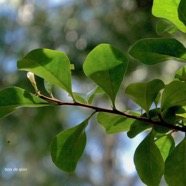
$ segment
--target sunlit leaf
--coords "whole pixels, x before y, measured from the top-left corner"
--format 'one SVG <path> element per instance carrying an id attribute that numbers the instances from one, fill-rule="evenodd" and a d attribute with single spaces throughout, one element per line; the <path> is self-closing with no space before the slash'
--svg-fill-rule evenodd
<path id="1" fill-rule="evenodd" d="M 186 26 L 186 0 L 181 0 L 179 5 L 178 8 L 178 16 L 180 21 Z"/>
<path id="2" fill-rule="evenodd" d="M 129 52 L 130 55 L 137 60 L 147 65 L 153 65 L 162 62 L 172 59 L 176 59 L 183 62 L 186 62 L 186 49 L 183 44 L 178 41 L 178 40 L 171 38 L 152 38 L 146 38 L 148 39 L 143 39 L 136 42 L 132 47 Z"/>
<path id="3" fill-rule="evenodd" d="M 186 113 L 181 113 L 183 114 L 176 114 L 176 115 L 181 117 L 186 118 Z"/>
<path id="4" fill-rule="evenodd" d="M 174 26 L 176 25 L 174 25 L 170 22 L 166 20 L 161 20 L 157 23 L 156 27 L 156 31 L 158 35 L 161 35 L 165 33 L 174 34 L 177 30 L 178 29 Z"/>
<path id="5" fill-rule="evenodd" d="M 152 132 L 149 134 L 148 134 L 146 138 L 140 143 L 135 152 L 134 157 L 134 162 L 139 176 L 143 182 L 147 185 L 155 186 L 159 186 L 160 181 L 163 174 L 164 168 L 164 162 L 160 152 L 157 146 L 155 145 L 154 140 L 154 136 Z"/>
<path id="6" fill-rule="evenodd" d="M 169 186 L 173 186 L 177 185 L 181 186 L 185 186 L 186 180 L 186 138 L 184 138 L 175 148 L 172 152 L 168 157 L 166 160 L 165 165 L 165 178 Z"/>
<path id="7" fill-rule="evenodd" d="M 69 129 L 67 129 L 61 132 L 52 140 L 50 148 L 50 151 L 52 159 L 56 166 L 63 170 L 67 172 L 73 172 L 75 169 L 80 158 L 81 157 L 85 147 L 86 143 L 86 139 L 85 128 L 87 125 L 90 118 L 90 117 L 78 125 Z"/>
<path id="8" fill-rule="evenodd" d="M 71 66 L 68 57 L 62 52 L 57 51 L 48 49 L 35 49 L 27 54 L 23 59 L 19 60 L 17 65 L 19 70 L 23 70 L 30 71 L 46 80 L 46 81 L 51 82 L 51 83 L 60 87 L 65 90 L 72 96 L 71 83 Z"/>
<path id="9" fill-rule="evenodd" d="M 49 106 L 49 103 L 47 102 L 35 95 L 30 93 L 23 89 L 16 87 L 10 87 L 0 91 L 0 118 L 2 118 L 6 116 L 11 113 L 17 109 L 21 107 L 34 107 Z"/>
<path id="10" fill-rule="evenodd" d="M 131 125 L 134 121 L 134 119 L 132 119 L 128 118 L 128 119 L 125 117 L 114 114 L 107 113 L 101 112 L 99 114 L 98 112 L 97 118 L 98 122 L 105 128 L 107 134 L 111 134 L 127 131 L 129 130 Z"/>
<path id="11" fill-rule="evenodd" d="M 157 17 L 164 18 L 170 21 L 177 26 L 177 28 L 183 32 L 186 32 L 186 28 L 184 24 L 182 23 L 178 17 L 178 9 L 180 1 L 181 0 L 155 0 L 153 1 L 152 14 Z M 185 11 L 184 7 L 183 6 L 183 11 Z"/>
<path id="12" fill-rule="evenodd" d="M 155 143 L 159 149 L 164 160 L 165 161 L 169 154 L 174 148 L 175 147 L 175 143 L 173 137 L 170 135 L 164 135 L 166 136 L 162 136 L 162 137 L 157 139 L 155 142 Z"/>
<path id="13" fill-rule="evenodd" d="M 153 80 L 147 83 L 138 83 L 130 84 L 126 89 L 125 93 L 136 103 L 141 107 L 148 113 L 149 109 L 151 106 L 153 102 L 156 98 L 160 90 L 164 88 L 164 84 L 161 80 L 155 79 L 157 80 Z"/>
<path id="14" fill-rule="evenodd" d="M 161 105 L 161 109 L 164 110 L 171 107 L 176 106 L 185 106 L 186 104 L 186 84 L 183 82 L 178 81 L 174 81 L 172 82 L 166 86 L 162 95 Z"/>
<path id="15" fill-rule="evenodd" d="M 93 80 L 97 85 L 99 85 L 110 98 L 112 102 L 113 106 L 115 106 L 115 101 L 116 95 L 118 91 L 122 81 L 128 65 L 128 61 L 126 56 L 119 50 L 108 44 L 100 44 L 89 53 L 85 60 L 83 67 L 84 73 L 85 71 L 86 76 Z"/>

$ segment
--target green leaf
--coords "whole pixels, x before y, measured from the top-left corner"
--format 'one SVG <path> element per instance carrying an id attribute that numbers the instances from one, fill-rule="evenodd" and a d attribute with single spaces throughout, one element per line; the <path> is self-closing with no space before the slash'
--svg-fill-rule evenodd
<path id="1" fill-rule="evenodd" d="M 85 104 L 87 103 L 86 96 L 86 94 L 77 92 L 73 92 L 73 96 L 77 103 L 78 102 Z"/>
<path id="2" fill-rule="evenodd" d="M 87 93 L 83 93 L 73 92 L 74 99 L 79 102 L 84 103 L 92 104 L 91 103 L 93 102 L 94 97 L 98 94 L 102 94 L 104 93 L 102 89 L 98 86 L 97 85 L 94 89 Z"/>
<path id="3" fill-rule="evenodd" d="M 157 108 L 160 101 L 161 96 L 161 92 L 159 92 L 154 101 L 156 108 Z"/>
<path id="4" fill-rule="evenodd" d="M 44 80 L 44 85 L 45 89 L 51 96 L 52 98 L 53 96 L 52 92 L 53 84 L 51 82 Z"/>
<path id="5" fill-rule="evenodd" d="M 174 34 L 177 30 L 178 29 L 174 26 L 176 25 L 174 25 L 170 22 L 166 20 L 160 20 L 156 25 L 156 31 L 158 35 L 161 35 L 165 33 Z"/>
<path id="6" fill-rule="evenodd" d="M 176 114 L 176 115 L 181 117 L 186 118 L 186 113 L 181 113 L 183 114 Z"/>
<path id="7" fill-rule="evenodd" d="M 173 137 L 169 134 L 170 135 L 166 135 L 159 138 L 155 141 L 156 146 L 158 147 L 164 160 L 164 162 L 172 150 L 175 148 L 175 143 Z"/>
<path id="8" fill-rule="evenodd" d="M 152 14 L 157 17 L 164 18 L 170 21 L 174 24 L 175 24 L 178 29 L 185 33 L 186 32 L 186 28 L 184 24 L 179 20 L 178 15 L 178 9 L 180 1 L 181 0 L 155 0 L 153 1 Z M 185 10 L 184 8 L 183 11 Z"/>
<path id="9" fill-rule="evenodd" d="M 125 93 L 136 103 L 141 107 L 148 113 L 151 106 L 153 102 L 156 98 L 160 90 L 164 88 L 164 84 L 161 80 L 157 79 L 155 80 L 153 80 L 147 83 L 138 83 L 130 84 L 126 89 Z"/>
<path id="10" fill-rule="evenodd" d="M 165 174 L 164 172 L 165 178 L 169 186 L 173 186 L 177 185 L 181 186 L 185 186 L 186 180 L 186 138 L 184 138 L 175 148 L 172 152 L 168 157 L 166 160 L 165 165 Z"/>
<path id="11" fill-rule="evenodd" d="M 129 54 L 134 58 L 142 63 L 146 64 L 147 65 L 152 65 L 166 61 L 166 60 L 175 59 L 179 60 L 183 62 L 186 62 L 186 49 L 183 44 L 176 40 L 177 39 L 169 38 L 155 38 L 146 38 L 148 39 L 143 39 L 138 41 L 133 45 L 129 51 Z"/>
<path id="12" fill-rule="evenodd" d="M 86 76 L 93 80 L 97 85 L 99 85 L 110 98 L 114 107 L 115 107 L 115 104 L 114 104 L 116 96 L 122 81 L 128 65 L 128 61 L 126 56 L 119 50 L 108 44 L 100 44 L 89 53 L 85 60 L 83 67 L 84 73 L 85 71 Z"/>
<path id="13" fill-rule="evenodd" d="M 2 118 L 8 115 L 13 112 L 17 109 L 21 107 L 34 107 L 49 106 L 49 103 L 45 101 L 37 96 L 30 93 L 23 89 L 16 87 L 10 87 L 0 91 L 0 118 Z"/>
<path id="14" fill-rule="evenodd" d="M 86 99 L 89 104 L 91 104 L 93 101 L 94 97 L 98 94 L 103 94 L 104 93 L 103 89 L 102 89 L 98 86 L 95 87 L 95 88 L 86 94 Z"/>
<path id="15" fill-rule="evenodd" d="M 60 87 L 65 90 L 72 96 L 71 83 L 71 66 L 68 57 L 62 52 L 57 51 L 48 49 L 35 49 L 27 54 L 23 59 L 19 60 L 17 65 L 19 70 L 23 70 L 30 71 L 39 76 L 47 81 L 51 82 L 51 83 Z"/>
<path id="16" fill-rule="evenodd" d="M 129 130 L 132 123 L 133 123 L 134 119 L 132 119 L 128 118 L 128 119 L 125 117 L 114 114 L 107 113 L 101 112 L 99 114 L 98 112 L 97 118 L 98 122 L 105 128 L 107 134 L 112 134 L 122 132 L 128 131 Z"/>
<path id="17" fill-rule="evenodd" d="M 175 79 L 178 80 L 186 82 L 186 66 L 185 66 L 183 67 L 182 67 L 176 72 Z"/>
<path id="18" fill-rule="evenodd" d="M 170 124 L 175 125 L 178 121 L 179 123 L 180 117 L 176 114 L 180 114 L 184 112 L 181 110 L 183 110 L 181 106 L 173 106 L 169 108 L 164 110 L 161 114 L 162 117 L 164 121 L 165 121 Z"/>
<path id="19" fill-rule="evenodd" d="M 178 81 L 174 81 L 167 85 L 166 86 L 162 95 L 161 106 L 161 110 L 164 110 L 174 106 L 185 106 L 186 104 L 186 84 L 183 82 Z"/>
<path id="20" fill-rule="evenodd" d="M 140 143 L 135 152 L 134 157 L 134 162 L 139 176 L 143 182 L 147 185 L 154 186 L 158 186 L 161 180 L 162 174 L 163 176 L 164 166 L 164 162 L 160 152 L 158 148 L 155 144 L 154 141 L 154 136 L 152 131 L 150 134 L 148 134 L 146 138 Z"/>
<path id="21" fill-rule="evenodd" d="M 178 16 L 180 21 L 186 26 L 186 0 L 181 0 L 179 5 L 178 8 Z"/>
<path id="22" fill-rule="evenodd" d="M 152 126 L 153 125 L 137 120 L 135 120 L 132 124 L 129 131 L 128 131 L 127 135 L 129 138 L 133 138 L 138 135 L 138 134 L 151 128 Z"/>
<path id="23" fill-rule="evenodd" d="M 75 169 L 80 158 L 81 157 L 85 147 L 86 143 L 86 138 L 85 129 L 88 123 L 90 117 L 78 125 L 69 129 L 67 129 L 61 132 L 52 140 L 50 148 L 50 151 L 52 159 L 56 166 L 63 170 L 67 172 L 74 172 Z"/>

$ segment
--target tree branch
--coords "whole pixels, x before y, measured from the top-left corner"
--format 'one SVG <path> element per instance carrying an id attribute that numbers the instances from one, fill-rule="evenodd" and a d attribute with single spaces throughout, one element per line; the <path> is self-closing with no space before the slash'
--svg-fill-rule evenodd
<path id="1" fill-rule="evenodd" d="M 78 102 L 64 102 L 55 98 L 48 97 L 43 95 L 38 92 L 38 96 L 43 99 L 56 104 L 59 105 L 77 106 L 91 109 L 95 110 L 97 112 L 103 112 L 115 114 L 120 115 L 125 117 L 134 119 L 147 123 L 154 125 L 160 126 L 168 128 L 172 130 L 186 132 L 186 127 L 179 126 L 170 124 L 166 122 L 161 118 L 161 120 L 159 121 L 154 121 L 150 118 L 148 118 L 140 116 L 136 116 L 114 109 L 113 110 L 99 107 Z"/>

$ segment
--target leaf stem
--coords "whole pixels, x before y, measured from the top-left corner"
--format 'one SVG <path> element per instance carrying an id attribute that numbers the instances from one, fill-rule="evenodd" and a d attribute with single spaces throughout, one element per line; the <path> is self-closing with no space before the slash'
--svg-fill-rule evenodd
<path id="1" fill-rule="evenodd" d="M 156 125 L 168 128 L 175 131 L 179 131 L 186 132 L 186 127 L 183 126 L 173 125 L 166 122 L 159 116 L 160 117 L 160 121 L 154 121 L 150 118 L 143 117 L 139 116 L 135 116 L 128 113 L 119 111 L 120 110 L 112 109 L 108 109 L 95 106 L 82 103 L 78 102 L 64 102 L 55 98 L 48 97 L 44 95 L 40 94 L 40 92 L 39 91 L 38 96 L 41 98 L 48 101 L 56 104 L 59 105 L 77 106 L 87 108 L 92 109 L 96 112 L 103 112 L 115 114 L 123 116 L 129 118 L 137 120 L 154 125 Z"/>

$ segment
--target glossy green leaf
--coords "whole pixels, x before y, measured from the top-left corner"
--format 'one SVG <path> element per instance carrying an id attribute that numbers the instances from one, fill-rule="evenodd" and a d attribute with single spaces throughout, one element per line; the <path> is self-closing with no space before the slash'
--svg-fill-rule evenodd
<path id="1" fill-rule="evenodd" d="M 114 107 L 116 95 L 118 91 L 122 81 L 128 65 L 128 61 L 127 58 L 121 51 L 114 47 L 108 44 L 100 44 L 89 53 L 85 60 L 83 67 L 84 73 L 85 71 L 86 76 L 93 80 L 97 85 L 99 85 L 110 98 Z"/>
<path id="2" fill-rule="evenodd" d="M 149 129 L 153 126 L 152 125 L 138 120 L 135 120 L 132 124 L 129 131 L 127 132 L 127 136 L 130 138 L 134 138 L 136 136 L 140 133 Z"/>
<path id="3" fill-rule="evenodd" d="M 158 147 L 162 156 L 164 160 L 164 162 L 172 150 L 175 148 L 175 143 L 173 137 L 169 134 L 170 135 L 166 135 L 159 138 L 155 141 L 156 146 Z"/>
<path id="4" fill-rule="evenodd" d="M 57 51 L 48 49 L 35 49 L 27 54 L 23 59 L 19 60 L 17 65 L 19 70 L 23 70 L 30 71 L 55 85 L 59 86 L 60 87 L 65 90 L 72 96 L 71 83 L 71 66 L 68 57 L 62 52 Z"/>
<path id="5" fill-rule="evenodd" d="M 128 119 L 125 117 L 114 114 L 107 113 L 101 112 L 99 114 L 98 112 L 97 118 L 98 122 L 105 128 L 107 134 L 112 134 L 122 132 L 128 131 L 129 130 L 131 125 L 134 121 L 134 119 L 132 119 L 128 118 Z"/>
<path id="6" fill-rule="evenodd" d="M 186 104 L 186 84 L 183 82 L 178 81 L 174 81 L 172 82 L 166 86 L 162 95 L 161 105 L 161 109 L 164 110 L 174 106 L 185 106 Z"/>
<path id="7" fill-rule="evenodd" d="M 146 64 L 147 65 L 152 65 L 166 61 L 172 59 L 176 59 L 182 61 L 182 62 L 186 62 L 186 49 L 183 44 L 178 41 L 178 40 L 171 38 L 152 38 L 146 38 L 148 39 L 143 39 L 136 42 L 129 51 L 129 54 L 134 58 L 142 63 Z"/>
<path id="8" fill-rule="evenodd" d="M 61 132 L 52 140 L 50 148 L 50 151 L 52 159 L 56 166 L 63 170 L 67 172 L 73 172 L 75 169 L 80 158 L 81 157 L 85 147 L 86 143 L 86 138 L 85 129 L 88 123 L 88 120 L 91 118 L 89 118 L 87 119 L 78 125 L 69 129 L 67 129 Z"/>
<path id="9" fill-rule="evenodd" d="M 34 107 L 49 106 L 49 103 L 47 102 L 35 95 L 30 93 L 23 89 L 16 87 L 10 87 L 0 91 L 0 118 L 2 118 L 6 116 L 11 113 L 17 109 L 21 107 Z"/>
<path id="10" fill-rule="evenodd" d="M 136 103 L 141 107 L 148 113 L 149 109 L 156 98 L 160 90 L 164 88 L 164 84 L 161 80 L 157 79 L 155 80 L 153 80 L 147 83 L 138 83 L 130 84 L 126 89 L 125 93 Z"/>
<path id="11" fill-rule="evenodd" d="M 186 26 L 186 0 L 181 0 L 179 5 L 178 8 L 178 16 L 180 21 Z"/>
<path id="12" fill-rule="evenodd" d="M 180 1 L 181 0 L 155 0 L 153 1 L 152 14 L 157 17 L 164 18 L 170 21 L 174 24 L 175 24 L 178 29 L 185 33 L 186 32 L 186 28 L 184 24 L 179 20 L 178 15 L 178 8 Z"/>
<path id="13" fill-rule="evenodd" d="M 186 82 L 186 66 L 182 67 L 176 72 L 175 79 Z"/>
<path id="14" fill-rule="evenodd" d="M 168 157 L 166 160 L 165 165 L 165 174 L 164 172 L 165 178 L 169 186 L 173 186 L 177 185 L 181 186 L 185 186 L 186 180 L 186 138 L 184 138 L 175 148 L 172 152 Z"/>
<path id="15" fill-rule="evenodd" d="M 158 35 L 161 35 L 165 33 L 174 34 L 178 29 L 174 26 L 176 25 L 174 25 L 170 22 L 166 20 L 161 20 L 157 23 L 156 27 L 156 31 Z"/>
<path id="16" fill-rule="evenodd" d="M 138 174 L 141 179 L 146 185 L 155 186 L 159 186 L 160 181 L 163 174 L 164 168 L 164 162 L 160 152 L 158 148 L 155 144 L 154 140 L 154 136 L 152 132 L 149 134 L 148 134 L 146 138 L 140 143 L 135 152 L 134 157 L 134 161 Z"/>

